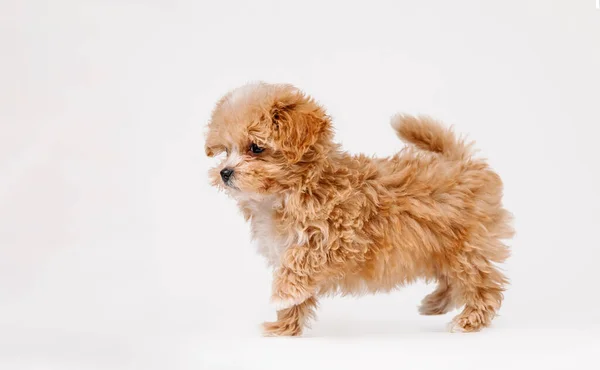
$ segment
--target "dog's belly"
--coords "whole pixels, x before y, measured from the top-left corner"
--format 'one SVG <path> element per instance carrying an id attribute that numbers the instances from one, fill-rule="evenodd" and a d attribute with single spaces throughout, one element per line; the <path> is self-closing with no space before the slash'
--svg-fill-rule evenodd
<path id="1" fill-rule="evenodd" d="M 420 278 L 427 280 L 435 276 L 435 271 L 426 261 L 415 254 L 400 248 L 390 248 L 381 250 L 370 256 L 360 267 L 336 282 L 334 287 L 330 287 L 329 290 L 337 291 L 342 294 L 361 295 L 370 293 L 387 292 L 414 282 Z"/>

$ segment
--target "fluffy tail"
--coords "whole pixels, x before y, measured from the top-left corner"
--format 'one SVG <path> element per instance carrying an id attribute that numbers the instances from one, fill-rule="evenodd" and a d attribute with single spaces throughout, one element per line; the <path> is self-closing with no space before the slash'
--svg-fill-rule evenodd
<path id="1" fill-rule="evenodd" d="M 430 117 L 422 116 L 417 117 L 408 115 L 398 114 L 391 118 L 391 124 L 399 138 L 408 143 L 410 143 L 423 150 L 439 153 L 451 159 L 460 159 L 471 155 L 470 144 L 465 144 L 464 140 L 457 138 L 451 129 L 444 126 Z"/>

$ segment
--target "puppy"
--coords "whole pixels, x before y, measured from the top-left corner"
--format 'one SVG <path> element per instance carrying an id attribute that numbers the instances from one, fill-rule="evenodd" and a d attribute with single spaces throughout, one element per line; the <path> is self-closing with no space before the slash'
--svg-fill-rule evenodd
<path id="1" fill-rule="evenodd" d="M 211 182 L 236 200 L 246 220 L 250 222 L 253 237 L 273 270 L 272 300 L 278 308 L 276 321 L 262 324 L 265 335 L 300 335 L 307 322 L 314 314 L 318 297 L 334 293 L 354 295 L 388 291 L 421 278 L 439 283 L 435 291 L 424 298 L 419 310 L 422 315 L 440 315 L 460 306 L 465 308 L 451 323 L 452 330 L 471 332 L 489 326 L 501 305 L 507 280 L 494 264 L 504 262 L 510 253 L 502 241 L 512 236 L 509 213 L 502 207 L 502 182 L 483 160 L 472 157 L 470 147 L 448 130 L 430 118 L 399 115 L 392 118 L 392 125 L 397 135 L 409 145 L 387 159 L 347 154 L 334 142 L 331 120 L 323 108 L 310 97 L 291 85 L 256 83 L 238 88 L 227 94 L 217 103 L 208 126 L 205 150 L 208 156 L 224 155 L 221 163 L 210 171 Z"/>

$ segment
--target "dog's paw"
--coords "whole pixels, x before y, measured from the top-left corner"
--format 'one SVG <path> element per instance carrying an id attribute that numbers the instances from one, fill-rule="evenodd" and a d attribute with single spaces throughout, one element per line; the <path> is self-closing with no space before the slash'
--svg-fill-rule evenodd
<path id="1" fill-rule="evenodd" d="M 459 321 L 455 319 L 451 321 L 446 325 L 447 331 L 449 331 L 451 333 L 464 333 L 465 331 L 462 325 L 461 325 L 456 321 Z"/>
<path id="2" fill-rule="evenodd" d="M 449 332 L 460 332 L 464 333 L 471 332 L 476 332 L 490 325 L 492 314 L 486 311 L 472 310 L 465 310 L 451 321 L 449 324 Z"/>
<path id="3" fill-rule="evenodd" d="M 423 300 L 422 304 L 418 308 L 419 314 L 428 316 L 437 315 L 442 315 L 447 313 L 451 309 L 450 305 L 444 304 L 440 304 L 440 302 L 435 302 L 427 300 Z"/>
<path id="4" fill-rule="evenodd" d="M 298 336 L 302 334 L 302 327 L 296 322 L 285 322 L 277 321 L 275 322 L 264 322 L 261 327 L 263 336 L 267 337 L 290 336 Z"/>

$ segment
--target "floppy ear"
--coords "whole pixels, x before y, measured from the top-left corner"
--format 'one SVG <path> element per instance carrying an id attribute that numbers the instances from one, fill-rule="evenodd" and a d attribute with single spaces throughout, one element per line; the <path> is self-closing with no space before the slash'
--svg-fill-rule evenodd
<path id="1" fill-rule="evenodd" d="M 218 129 L 215 124 L 215 118 L 226 100 L 227 96 L 223 96 L 225 97 L 220 98 L 213 109 L 210 121 L 206 124 L 205 141 L 205 154 L 209 157 L 213 157 L 225 151 L 226 148 L 220 144 Z"/>
<path id="2" fill-rule="evenodd" d="M 205 154 L 209 157 L 214 157 L 215 153 L 215 151 L 212 147 L 206 146 L 205 147 Z"/>
<path id="3" fill-rule="evenodd" d="M 204 148 L 205 150 L 205 154 L 209 157 L 213 157 L 225 151 L 227 149 L 219 143 L 217 136 L 213 131 L 208 131 L 205 136 L 205 144 Z"/>
<path id="4" fill-rule="evenodd" d="M 271 110 L 272 129 L 274 134 L 274 141 L 289 163 L 295 163 L 301 160 L 303 156 L 311 146 L 315 144 L 322 133 L 328 129 L 329 123 L 329 119 L 321 107 L 302 93 L 296 90 L 290 90 L 278 97 Z"/>
<path id="5" fill-rule="evenodd" d="M 218 149 L 215 144 L 212 135 L 210 131 L 205 132 L 205 144 L 204 148 L 205 150 L 205 154 L 209 157 L 214 157 L 217 153 L 218 155 Z M 210 122 L 207 126 L 208 130 L 210 130 Z"/>

